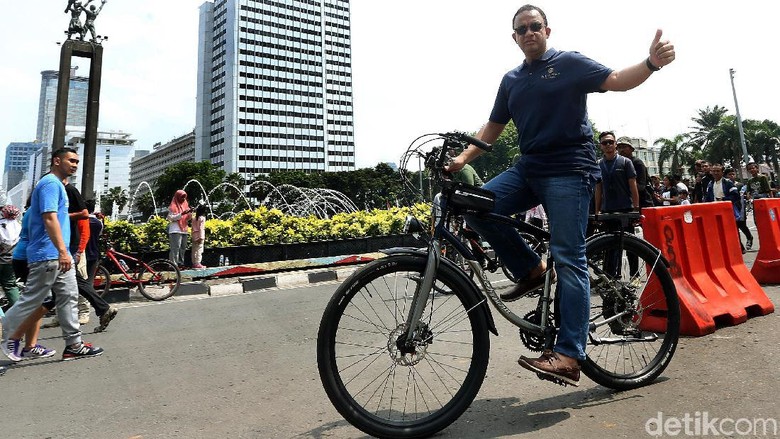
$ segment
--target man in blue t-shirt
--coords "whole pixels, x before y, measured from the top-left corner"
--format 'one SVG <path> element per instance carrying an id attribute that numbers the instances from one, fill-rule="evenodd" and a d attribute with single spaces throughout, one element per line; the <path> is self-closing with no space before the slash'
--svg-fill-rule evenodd
<path id="1" fill-rule="evenodd" d="M 25 289 L 19 300 L 8 312 L 3 323 L 3 334 L 13 334 L 29 315 L 39 308 L 49 294 L 54 293 L 59 321 L 66 344 L 62 359 L 67 360 L 102 355 L 103 349 L 82 342 L 77 315 L 77 288 L 75 272 L 71 255 L 67 245 L 70 239 L 70 228 L 68 210 L 68 199 L 62 180 L 74 174 L 78 170 L 79 158 L 75 150 L 71 148 L 62 148 L 52 152 L 51 171 L 38 182 L 32 194 L 29 216 L 27 256 L 29 272 Z M 3 353 L 14 362 L 22 360 L 21 352 L 22 344 L 20 340 L 8 337 L 1 345 Z"/>
<path id="2" fill-rule="evenodd" d="M 675 60 L 674 47 L 667 41 L 661 41 L 662 31 L 658 30 L 651 44 L 648 57 L 636 64 L 616 72 L 576 52 L 565 52 L 546 47 L 551 31 L 546 16 L 540 8 L 525 4 L 512 18 L 513 38 L 525 56 L 524 63 L 506 74 L 501 81 L 490 118 L 476 136 L 487 143 L 495 142 L 511 119 L 517 128 L 521 158 L 515 165 L 483 186 L 496 194 L 495 213 L 510 214 L 525 211 L 541 203 L 547 213 L 552 236 L 550 248 L 555 259 L 558 274 L 557 295 L 560 299 L 560 327 L 554 349 L 534 359 L 521 356 L 518 362 L 521 366 L 549 379 L 578 386 L 580 371 L 579 361 L 584 360 L 588 333 L 590 287 L 585 251 L 585 234 L 593 185 L 599 176 L 593 141 L 593 132 L 588 120 L 586 100 L 589 93 L 604 91 L 625 91 L 642 84 L 652 73 Z M 472 217 L 467 220 L 492 246 L 505 264 L 521 281 L 500 297 L 506 301 L 516 300 L 529 292 L 543 287 L 547 266 L 512 227 Z M 456 172 L 483 152 L 478 148 L 469 145 L 448 167 Z"/>

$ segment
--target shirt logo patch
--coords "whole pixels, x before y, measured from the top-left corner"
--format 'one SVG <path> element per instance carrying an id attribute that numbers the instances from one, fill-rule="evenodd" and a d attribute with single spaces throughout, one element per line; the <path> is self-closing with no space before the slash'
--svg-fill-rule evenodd
<path id="1" fill-rule="evenodd" d="M 541 76 L 542 79 L 548 80 L 557 78 L 560 74 L 559 72 L 555 71 L 554 67 L 548 67 L 546 73 L 542 75 Z"/>

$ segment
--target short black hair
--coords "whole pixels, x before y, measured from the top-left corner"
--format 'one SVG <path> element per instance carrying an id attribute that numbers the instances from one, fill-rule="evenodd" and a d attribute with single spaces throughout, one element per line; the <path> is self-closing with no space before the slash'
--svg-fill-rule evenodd
<path id="1" fill-rule="evenodd" d="M 512 22 L 512 26 L 514 29 L 514 21 L 518 15 L 524 12 L 535 10 L 542 16 L 545 26 L 548 26 L 548 23 L 546 15 L 542 9 L 536 6 L 529 4 L 520 7 L 517 11 L 513 17 Z"/>
<path id="2" fill-rule="evenodd" d="M 610 131 L 604 131 L 599 134 L 599 140 L 603 139 L 605 136 L 610 135 L 613 137 L 615 137 L 615 136 L 614 132 Z"/>
<path id="3" fill-rule="evenodd" d="M 54 159 L 56 158 L 60 158 L 64 156 L 68 153 L 78 154 L 77 150 L 73 148 L 69 147 L 62 147 L 52 152 L 51 165 L 55 164 L 54 163 Z"/>

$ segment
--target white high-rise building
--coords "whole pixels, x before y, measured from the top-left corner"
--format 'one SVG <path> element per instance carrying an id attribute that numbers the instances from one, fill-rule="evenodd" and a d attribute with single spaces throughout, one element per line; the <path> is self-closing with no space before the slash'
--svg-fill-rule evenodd
<path id="1" fill-rule="evenodd" d="M 348 0 L 216 0 L 202 4 L 200 11 L 199 50 L 195 160 L 209 160 L 229 173 L 237 172 L 248 178 L 282 169 L 292 169 L 310 172 L 355 170 L 353 102 L 352 95 L 350 15 Z"/>

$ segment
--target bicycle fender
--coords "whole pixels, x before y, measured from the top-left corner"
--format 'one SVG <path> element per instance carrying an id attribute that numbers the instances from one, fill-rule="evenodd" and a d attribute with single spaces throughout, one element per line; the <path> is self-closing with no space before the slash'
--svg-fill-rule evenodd
<path id="1" fill-rule="evenodd" d="M 481 294 L 473 280 L 470 278 L 458 267 L 450 260 L 445 258 L 441 258 L 439 263 L 447 266 L 467 283 L 471 288 L 466 292 L 472 296 L 474 303 L 478 303 L 484 300 L 484 306 L 479 306 L 477 309 L 484 313 L 490 332 L 497 336 L 498 334 L 493 317 L 487 302 L 487 298 Z M 428 252 L 426 248 L 397 247 L 386 249 L 379 250 L 389 256 L 396 255 L 411 255 L 419 257 L 424 260 L 427 260 Z"/>
<path id="2" fill-rule="evenodd" d="M 427 255 L 427 251 L 425 248 L 409 247 L 391 247 L 393 248 L 381 249 L 378 251 L 389 256 L 394 255 L 404 254 L 417 255 Z"/>

